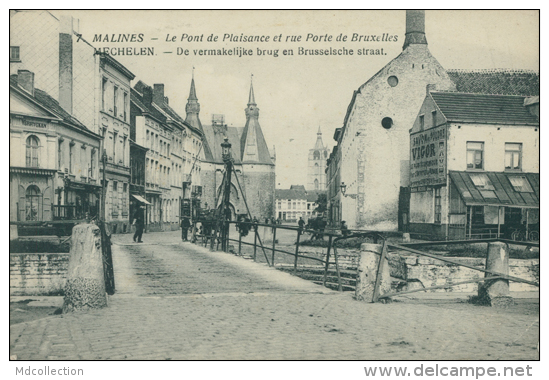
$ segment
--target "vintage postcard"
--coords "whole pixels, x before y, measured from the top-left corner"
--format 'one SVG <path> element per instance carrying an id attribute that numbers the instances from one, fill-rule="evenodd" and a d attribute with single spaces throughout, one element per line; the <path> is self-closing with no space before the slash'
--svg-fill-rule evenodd
<path id="1" fill-rule="evenodd" d="M 10 358 L 18 375 L 80 375 L 89 370 L 85 365 L 18 364 L 18 360 L 275 360 L 296 361 L 350 360 L 369 361 L 526 360 L 520 362 L 462 368 L 459 363 L 408 363 L 399 368 L 366 363 L 365 375 L 374 377 L 393 369 L 404 376 L 531 376 L 539 359 L 540 126 L 539 121 L 540 37 L 539 10 L 270 10 L 11 10 L 10 15 Z"/>

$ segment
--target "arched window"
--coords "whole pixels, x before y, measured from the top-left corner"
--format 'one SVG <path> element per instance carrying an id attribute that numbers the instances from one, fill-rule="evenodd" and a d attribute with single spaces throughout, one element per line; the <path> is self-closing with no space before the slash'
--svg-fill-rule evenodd
<path id="1" fill-rule="evenodd" d="M 315 179 L 314 182 L 314 186 L 315 190 L 319 190 L 319 183 L 318 179 Z"/>
<path id="2" fill-rule="evenodd" d="M 39 150 L 39 139 L 35 136 L 32 135 L 27 138 L 26 143 L 26 167 L 39 167 L 39 156 L 38 158 Z"/>
<path id="3" fill-rule="evenodd" d="M 318 151 L 314 151 L 313 157 L 315 161 L 316 160 L 320 159 L 320 152 Z"/>
<path id="4" fill-rule="evenodd" d="M 327 158 L 328 154 L 327 155 L 327 151 L 324 151 L 324 158 Z"/>
<path id="5" fill-rule="evenodd" d="M 40 189 L 35 185 L 30 185 L 26 191 L 25 219 L 25 220 L 30 221 L 37 221 L 42 219 L 42 199 Z"/>

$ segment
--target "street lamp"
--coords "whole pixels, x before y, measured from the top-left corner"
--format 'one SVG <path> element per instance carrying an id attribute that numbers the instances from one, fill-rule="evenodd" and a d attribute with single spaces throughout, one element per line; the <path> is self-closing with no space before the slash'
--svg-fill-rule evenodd
<path id="1" fill-rule="evenodd" d="M 340 186 L 341 192 L 344 196 L 346 196 L 345 193 L 346 195 L 346 191 L 347 185 L 343 182 L 341 182 Z"/>
<path id="2" fill-rule="evenodd" d="M 222 158 L 225 163 L 232 160 L 231 149 L 232 145 L 229 142 L 227 137 L 225 137 L 223 143 L 221 143 L 222 151 Z"/>

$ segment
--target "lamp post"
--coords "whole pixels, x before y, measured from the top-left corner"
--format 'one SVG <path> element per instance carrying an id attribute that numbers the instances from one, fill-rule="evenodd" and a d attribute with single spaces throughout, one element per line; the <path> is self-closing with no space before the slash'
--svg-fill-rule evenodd
<path id="1" fill-rule="evenodd" d="M 340 187 L 342 195 L 345 196 L 346 192 L 347 185 L 343 182 L 341 182 Z"/>
<path id="2" fill-rule="evenodd" d="M 106 150 L 103 150 L 102 156 L 101 156 L 103 172 L 102 179 L 101 200 L 101 220 L 106 223 L 106 169 L 107 155 Z"/>
<path id="3" fill-rule="evenodd" d="M 221 145 L 222 149 L 222 158 L 224 163 L 225 169 L 225 184 L 222 202 L 221 207 L 223 225 L 222 236 L 222 250 L 228 253 L 228 244 L 229 224 L 228 222 L 230 218 L 230 200 L 231 180 L 231 176 L 233 168 L 233 161 L 231 153 L 231 146 L 232 146 L 229 142 L 227 137 L 225 137 L 224 141 Z"/>

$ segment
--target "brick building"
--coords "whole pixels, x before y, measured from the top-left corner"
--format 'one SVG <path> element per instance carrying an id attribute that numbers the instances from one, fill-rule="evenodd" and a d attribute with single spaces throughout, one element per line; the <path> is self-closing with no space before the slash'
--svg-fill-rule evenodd
<path id="1" fill-rule="evenodd" d="M 200 107 L 196 96 L 195 85 L 193 79 L 186 111 L 188 123 L 204 132 L 204 142 L 201 159 L 202 165 L 200 173 L 201 183 L 201 199 L 203 207 L 206 203 L 208 208 L 216 208 L 220 202 L 220 187 L 222 183 L 224 166 L 221 153 L 221 144 L 226 137 L 232 146 L 232 154 L 236 176 L 232 176 L 230 203 L 233 219 L 237 214 L 246 214 L 246 206 L 243 196 L 245 196 L 251 215 L 260 219 L 270 218 L 274 216 L 275 171 L 275 162 L 269 151 L 258 120 L 259 114 L 252 85 L 250 86 L 249 101 L 245 110 L 246 122 L 244 127 L 228 127 L 223 115 L 212 115 L 212 125 L 202 125 L 199 118 Z"/>

